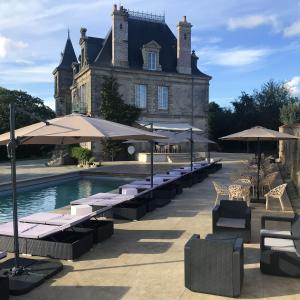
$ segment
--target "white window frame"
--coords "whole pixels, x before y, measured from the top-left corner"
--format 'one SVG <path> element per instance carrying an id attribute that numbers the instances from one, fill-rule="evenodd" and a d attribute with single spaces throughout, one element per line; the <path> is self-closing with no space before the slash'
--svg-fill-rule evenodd
<path id="1" fill-rule="evenodd" d="M 152 70 L 153 71 L 157 70 L 157 53 L 153 51 L 149 51 L 147 54 L 148 66 L 148 70 Z"/>
<path id="2" fill-rule="evenodd" d="M 135 105 L 139 108 L 145 109 L 147 106 L 147 86 L 143 84 L 136 84 L 135 87 Z"/>
<path id="3" fill-rule="evenodd" d="M 166 86 L 158 86 L 158 109 L 161 110 L 168 110 L 169 102 L 169 88 Z"/>

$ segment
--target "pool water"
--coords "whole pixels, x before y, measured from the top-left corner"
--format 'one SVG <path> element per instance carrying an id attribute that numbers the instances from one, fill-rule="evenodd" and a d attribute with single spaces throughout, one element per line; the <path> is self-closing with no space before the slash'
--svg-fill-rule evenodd
<path id="1" fill-rule="evenodd" d="M 119 186 L 128 182 L 133 179 L 106 177 L 99 176 L 97 177 L 88 177 L 73 179 L 57 183 L 56 182 L 50 186 L 35 187 L 17 192 L 18 212 L 18 216 L 20 217 L 39 212 L 46 212 L 69 205 L 71 201 L 86 197 L 101 192 L 107 192 L 115 189 Z M 10 221 L 12 220 L 12 202 L 11 195 L 0 195 L 0 223 Z"/>

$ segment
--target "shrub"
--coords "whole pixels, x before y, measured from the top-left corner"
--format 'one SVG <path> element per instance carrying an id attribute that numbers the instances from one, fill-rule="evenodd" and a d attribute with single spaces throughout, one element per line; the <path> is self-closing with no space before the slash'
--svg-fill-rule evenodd
<path id="1" fill-rule="evenodd" d="M 73 147 L 70 152 L 70 156 L 78 160 L 79 164 L 83 165 L 87 165 L 92 156 L 92 154 L 91 150 L 85 148 L 79 147 Z"/>

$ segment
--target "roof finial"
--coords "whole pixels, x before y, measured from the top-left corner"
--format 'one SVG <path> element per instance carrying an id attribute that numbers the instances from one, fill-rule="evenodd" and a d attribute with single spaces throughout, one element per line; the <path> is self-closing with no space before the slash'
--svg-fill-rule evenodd
<path id="1" fill-rule="evenodd" d="M 68 39 L 70 39 L 70 29 L 68 27 Z"/>

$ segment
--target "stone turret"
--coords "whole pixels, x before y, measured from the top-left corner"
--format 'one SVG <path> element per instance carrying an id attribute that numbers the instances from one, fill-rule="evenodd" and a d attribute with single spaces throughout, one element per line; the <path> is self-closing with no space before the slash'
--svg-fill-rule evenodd
<path id="1" fill-rule="evenodd" d="M 77 59 L 74 50 L 70 37 L 68 32 L 68 36 L 64 50 L 61 54 L 61 59 L 59 64 L 57 68 L 53 71 L 54 79 L 54 97 L 56 101 L 56 112 L 57 116 L 60 116 L 72 113 L 72 100 L 70 88 L 73 82 L 73 74 L 72 63 L 77 63 Z"/>
<path id="2" fill-rule="evenodd" d="M 187 16 L 184 16 L 182 21 L 179 22 L 177 26 L 177 71 L 178 73 L 187 74 L 191 74 L 191 30 L 192 26 L 191 23 L 187 22 L 186 17 Z"/>
<path id="3" fill-rule="evenodd" d="M 112 15 L 112 65 L 116 67 L 128 67 L 128 13 L 126 9 L 122 6 L 118 9 L 117 5 L 114 5 Z"/>

